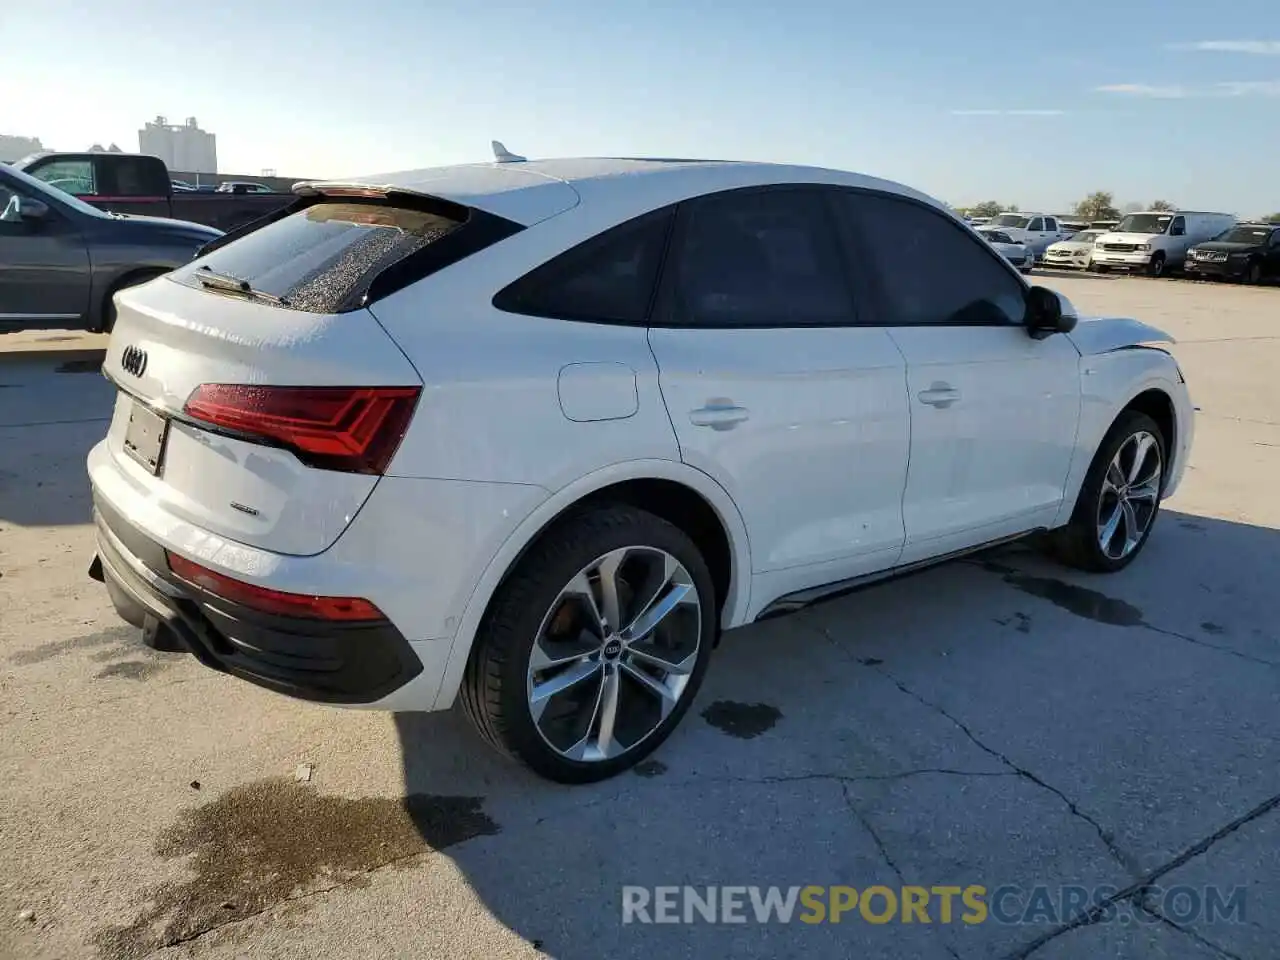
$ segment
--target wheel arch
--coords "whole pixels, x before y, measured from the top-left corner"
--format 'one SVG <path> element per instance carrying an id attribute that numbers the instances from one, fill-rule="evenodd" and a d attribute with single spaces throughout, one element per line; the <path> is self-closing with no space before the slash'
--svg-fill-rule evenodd
<path id="1" fill-rule="evenodd" d="M 749 605 L 751 560 L 745 523 L 728 492 L 707 474 L 679 461 L 640 460 L 613 464 L 586 475 L 551 495 L 517 526 L 488 564 L 464 606 L 432 710 L 447 709 L 456 698 L 477 630 L 503 582 L 531 547 L 567 516 L 593 503 L 620 501 L 648 510 L 679 526 L 698 544 L 711 568 L 716 587 L 722 630 L 742 623 Z"/>
<path id="2" fill-rule="evenodd" d="M 1175 398 L 1177 388 L 1168 371 L 1152 366 L 1152 361 L 1158 359 L 1161 364 L 1173 362 L 1167 352 L 1156 348 L 1134 347 L 1108 353 L 1092 358 L 1100 381 L 1098 389 L 1085 394 L 1077 440 L 1077 450 L 1068 473 L 1063 501 L 1053 525 L 1057 527 L 1066 524 L 1072 515 L 1087 473 L 1101 444 L 1120 416 L 1128 410 L 1135 409 L 1150 415 L 1165 434 L 1166 448 L 1165 482 L 1167 490 L 1181 464 L 1174 461 L 1182 454 L 1181 444 L 1188 425 L 1179 422 L 1179 406 Z M 1116 366 L 1109 371 L 1108 357 Z"/>
<path id="3" fill-rule="evenodd" d="M 111 305 L 114 295 L 127 287 L 159 277 L 173 270 L 172 266 L 156 264 L 144 264 L 131 266 L 114 274 L 101 285 L 101 295 L 95 297 L 94 314 L 90 319 L 89 329 L 100 332 L 110 332 L 104 328 L 107 319 L 111 314 Z"/>

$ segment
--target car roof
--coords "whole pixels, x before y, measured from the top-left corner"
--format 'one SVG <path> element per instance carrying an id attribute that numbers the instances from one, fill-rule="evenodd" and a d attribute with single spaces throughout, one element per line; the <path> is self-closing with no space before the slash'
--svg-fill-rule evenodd
<path id="1" fill-rule="evenodd" d="M 480 163 L 402 171 L 333 181 L 312 181 L 295 184 L 295 191 L 305 193 L 346 186 L 366 186 L 434 196 L 479 209 L 528 226 L 578 206 L 587 205 L 619 222 L 647 211 L 707 193 L 736 188 L 791 183 L 833 184 L 879 190 L 913 198 L 941 208 L 939 201 L 903 185 L 865 175 L 823 168 L 761 162 L 654 158 L 567 158 L 529 161 Z"/>

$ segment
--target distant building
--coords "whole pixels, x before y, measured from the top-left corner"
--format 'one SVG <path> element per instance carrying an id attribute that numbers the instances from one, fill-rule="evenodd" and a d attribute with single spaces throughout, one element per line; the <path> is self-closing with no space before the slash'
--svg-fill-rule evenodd
<path id="1" fill-rule="evenodd" d="M 0 135 L 0 162 L 11 163 L 33 153 L 39 152 L 47 149 L 41 142 L 39 138 L 5 135 Z"/>
<path id="2" fill-rule="evenodd" d="M 147 122 L 138 135 L 140 153 L 157 156 L 161 158 L 170 169 L 197 173 L 217 173 L 216 136 L 199 128 L 196 117 L 188 117 L 183 125 L 170 125 L 164 116 L 157 116 L 154 121 Z"/>

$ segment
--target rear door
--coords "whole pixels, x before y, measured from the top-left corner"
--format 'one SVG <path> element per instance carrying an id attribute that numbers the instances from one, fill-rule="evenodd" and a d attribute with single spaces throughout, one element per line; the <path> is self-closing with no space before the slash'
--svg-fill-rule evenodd
<path id="1" fill-rule="evenodd" d="M 682 204 L 649 337 L 660 372 L 660 384 L 684 461 L 711 475 L 731 494 L 743 516 L 752 546 L 754 610 L 784 593 L 893 566 L 903 543 L 901 495 L 906 473 L 909 433 L 903 358 L 885 331 L 857 326 L 856 279 L 847 274 L 829 200 L 823 188 L 781 187 L 723 192 Z"/>
<path id="2" fill-rule="evenodd" d="M 1033 340 L 1022 325 L 1026 286 L 1014 271 L 971 233 L 938 210 L 907 198 L 850 190 L 842 196 L 845 220 L 862 246 L 862 261 L 872 264 L 877 298 L 870 321 L 883 324 L 906 358 L 911 417 L 910 467 L 902 506 L 906 537 L 901 563 L 913 563 L 1049 524 L 1059 510 L 1075 442 L 1080 403 L 1079 354 L 1065 335 Z"/>

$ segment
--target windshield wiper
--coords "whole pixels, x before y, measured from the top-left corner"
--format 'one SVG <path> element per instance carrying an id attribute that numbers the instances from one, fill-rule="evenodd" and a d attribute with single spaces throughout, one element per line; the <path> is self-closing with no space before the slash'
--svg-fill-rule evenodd
<path id="1" fill-rule="evenodd" d="M 198 268 L 197 279 L 205 288 L 244 296 L 247 298 L 260 300 L 282 307 L 288 307 L 289 303 L 287 299 L 261 291 L 255 290 L 248 281 L 231 275 L 214 271 L 206 265 Z"/>

